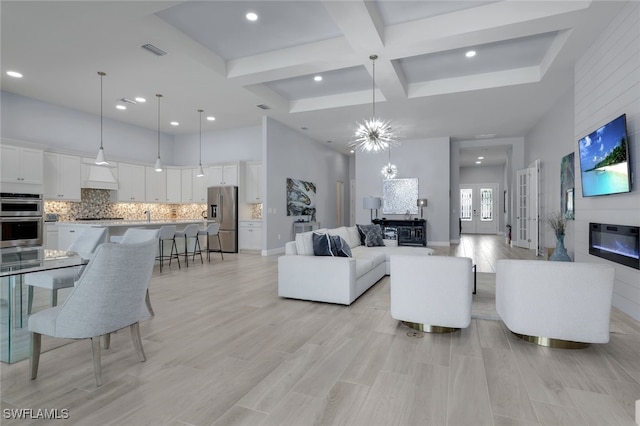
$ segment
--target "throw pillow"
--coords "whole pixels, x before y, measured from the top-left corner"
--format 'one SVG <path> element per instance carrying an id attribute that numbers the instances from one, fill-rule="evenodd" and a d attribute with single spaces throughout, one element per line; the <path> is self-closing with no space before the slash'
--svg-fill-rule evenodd
<path id="1" fill-rule="evenodd" d="M 380 226 L 376 224 L 370 225 L 357 225 L 361 240 L 361 244 L 367 247 L 380 246 L 384 246 L 384 242 L 382 236 L 382 230 Z"/>
<path id="2" fill-rule="evenodd" d="M 312 235 L 314 255 L 319 256 L 349 257 L 351 257 L 351 252 L 350 248 L 344 239 L 339 236 L 331 236 L 327 234 L 319 234 L 313 233 Z"/>

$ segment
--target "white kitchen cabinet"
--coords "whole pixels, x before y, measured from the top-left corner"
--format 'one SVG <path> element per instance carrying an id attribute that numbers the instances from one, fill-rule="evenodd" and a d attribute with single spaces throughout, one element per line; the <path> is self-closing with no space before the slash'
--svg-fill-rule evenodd
<path id="1" fill-rule="evenodd" d="M 167 194 L 167 174 L 165 170 L 157 172 L 154 167 L 145 167 L 145 198 L 146 202 L 156 203 L 161 202 L 166 202 Z"/>
<path id="2" fill-rule="evenodd" d="M 240 251 L 241 250 L 261 251 L 262 247 L 262 223 L 257 221 L 239 221 L 239 227 L 238 242 Z"/>
<path id="3" fill-rule="evenodd" d="M 43 182 L 43 151 L 40 150 L 1 144 L 0 149 L 0 154 L 1 164 L 0 178 L 1 182 L 27 184 L 36 184 L 41 185 Z"/>
<path id="4" fill-rule="evenodd" d="M 47 152 L 44 155 L 44 195 L 45 199 L 50 200 L 81 201 L 81 157 Z"/>
<path id="5" fill-rule="evenodd" d="M 57 224 L 54 222 L 50 223 L 45 223 L 44 226 L 45 231 L 44 236 L 44 245 L 45 249 L 52 250 L 58 250 L 58 231 Z"/>
<path id="6" fill-rule="evenodd" d="M 181 194 L 181 189 L 182 184 L 181 175 L 182 174 L 180 169 L 166 169 L 166 202 L 171 203 L 182 203 Z"/>
<path id="7" fill-rule="evenodd" d="M 124 163 L 119 163 L 118 166 L 118 201 L 123 202 L 145 202 L 145 166 L 136 165 Z"/>
<path id="8" fill-rule="evenodd" d="M 207 182 L 206 175 L 201 177 L 197 176 L 199 169 L 197 168 L 192 169 L 193 189 L 193 197 L 194 203 L 207 203 Z"/>
<path id="9" fill-rule="evenodd" d="M 181 169 L 181 203 L 193 203 L 193 180 L 192 173 L 193 175 L 192 169 Z"/>
<path id="10" fill-rule="evenodd" d="M 254 163 L 250 164 L 247 164 L 245 170 L 245 198 L 247 203 L 262 203 L 262 183 L 261 174 L 262 168 L 261 164 Z"/>
<path id="11" fill-rule="evenodd" d="M 67 250 L 71 245 L 77 236 L 86 229 L 87 229 L 87 225 L 58 225 L 58 250 Z"/>
<path id="12" fill-rule="evenodd" d="M 208 186 L 237 186 L 239 181 L 238 176 L 238 164 L 226 164 L 207 167 L 205 173 Z"/>

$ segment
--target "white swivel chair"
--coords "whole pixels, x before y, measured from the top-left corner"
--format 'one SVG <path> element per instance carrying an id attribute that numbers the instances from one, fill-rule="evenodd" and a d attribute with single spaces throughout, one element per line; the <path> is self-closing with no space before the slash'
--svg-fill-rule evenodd
<path id="1" fill-rule="evenodd" d="M 211 251 L 219 252 L 222 260 L 224 260 L 221 243 L 219 232 L 220 227 L 220 223 L 211 223 L 204 229 L 200 229 L 197 235 L 206 237 L 206 248 L 208 260 L 210 263 L 210 255 Z M 218 242 L 218 249 L 213 251 L 210 247 L 210 236 L 217 236 Z"/>
<path id="2" fill-rule="evenodd" d="M 80 339 L 91 339 L 92 343 L 93 362 L 96 385 L 101 386 L 101 371 L 100 336 L 106 335 L 126 327 L 130 328 L 134 346 L 141 362 L 146 360 L 139 332 L 139 321 L 148 318 L 149 314 L 144 304 L 146 290 L 150 281 L 156 253 L 156 239 L 152 241 L 134 244 L 121 243 L 119 244 L 107 243 L 98 247 L 92 259 L 64 304 L 37 313 L 29 317 L 28 328 L 31 333 L 32 345 L 32 352 L 30 360 L 30 376 L 33 381 L 37 376 L 41 347 L 41 335 L 63 338 Z"/>
<path id="3" fill-rule="evenodd" d="M 160 266 L 160 272 L 162 272 L 163 265 L 163 261 L 168 258 L 170 267 L 171 261 L 174 257 L 177 260 L 179 269 L 180 269 L 180 261 L 175 239 L 176 229 L 176 225 L 168 225 L 162 226 L 159 230 L 159 253 L 155 260 L 159 260 Z M 171 250 L 168 256 L 164 254 L 164 241 L 171 241 Z"/>
<path id="4" fill-rule="evenodd" d="M 51 290 L 51 306 L 57 306 L 58 290 L 74 286 L 75 281 L 79 279 L 84 267 L 80 266 L 75 268 L 68 268 L 34 273 L 25 275 L 25 282 L 28 287 L 28 303 L 27 312 L 32 313 L 34 291 L 33 287 L 38 287 Z M 107 228 L 88 228 L 77 234 L 78 235 L 67 250 L 77 252 L 84 259 L 91 259 L 96 248 L 102 243 L 106 241 Z"/>
<path id="5" fill-rule="evenodd" d="M 190 224 L 185 226 L 184 230 L 176 232 L 175 237 L 184 239 L 184 250 L 185 263 L 188 268 L 188 258 L 189 254 L 193 254 L 193 260 L 195 263 L 195 255 L 199 254 L 201 259 L 201 263 L 203 263 L 203 260 L 201 252 L 201 248 L 198 235 L 199 228 L 199 224 Z M 189 245 L 188 243 L 189 239 L 194 239 L 193 251 L 188 250 Z"/>
<path id="6" fill-rule="evenodd" d="M 450 332 L 470 326 L 473 284 L 472 259 L 464 257 L 397 255 L 391 255 L 390 313 L 392 317 L 417 330 L 437 333 Z"/>

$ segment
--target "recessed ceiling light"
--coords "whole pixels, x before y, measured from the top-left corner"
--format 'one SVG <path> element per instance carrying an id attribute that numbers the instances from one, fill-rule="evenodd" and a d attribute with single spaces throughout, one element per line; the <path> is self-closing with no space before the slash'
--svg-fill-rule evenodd
<path id="1" fill-rule="evenodd" d="M 125 110 L 127 109 L 125 105 L 122 105 L 118 104 L 117 106 L 116 104 L 116 108 L 120 110 Z"/>
<path id="2" fill-rule="evenodd" d="M 7 71 L 7 73 L 6 74 L 12 77 L 18 78 L 22 78 L 23 76 L 22 74 L 16 71 Z"/>
<path id="3" fill-rule="evenodd" d="M 142 97 L 136 97 L 135 100 L 136 101 L 140 103 L 142 103 L 146 102 L 146 99 Z"/>
<path id="4" fill-rule="evenodd" d="M 485 158 L 482 156 L 477 157 L 478 160 L 481 160 Z"/>
<path id="5" fill-rule="evenodd" d="M 314 77 L 314 81 L 319 82 L 323 80 L 323 77 L 321 75 L 317 75 L 315 76 Z"/>
<path id="6" fill-rule="evenodd" d="M 481 161 L 476 161 L 475 164 L 481 164 Z"/>
<path id="7" fill-rule="evenodd" d="M 213 116 L 209 116 L 205 118 L 209 121 L 214 121 L 217 119 Z"/>
<path id="8" fill-rule="evenodd" d="M 179 122 L 173 121 L 169 123 L 173 126 L 178 126 L 179 124 Z"/>
<path id="9" fill-rule="evenodd" d="M 258 15 L 256 13 L 252 12 L 248 12 L 246 15 L 246 19 L 250 21 L 257 21 L 258 17 Z"/>
<path id="10" fill-rule="evenodd" d="M 351 154 L 355 153 L 355 150 L 350 150 L 350 153 L 353 153 Z"/>
<path id="11" fill-rule="evenodd" d="M 471 58 L 475 56 L 476 56 L 476 51 L 472 50 L 465 52 L 465 56 L 468 58 Z"/>

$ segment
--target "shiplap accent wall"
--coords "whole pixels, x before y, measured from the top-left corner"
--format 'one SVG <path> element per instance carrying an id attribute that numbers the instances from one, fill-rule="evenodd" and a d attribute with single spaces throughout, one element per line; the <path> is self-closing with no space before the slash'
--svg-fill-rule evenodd
<path id="1" fill-rule="evenodd" d="M 616 267 L 616 278 L 613 305 L 640 321 L 640 271 L 595 257 L 588 254 L 588 224 L 593 222 L 640 226 L 640 127 L 640 2 L 630 1 L 612 21 L 603 33 L 583 56 L 577 61 L 575 69 L 575 110 L 576 200 L 575 261 L 610 263 Z M 624 113 L 627 117 L 631 172 L 635 175 L 631 193 L 587 198 L 582 198 L 577 140 Z"/>

